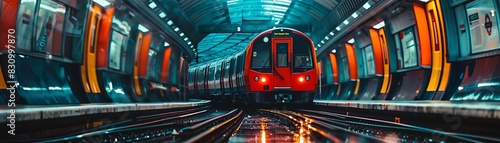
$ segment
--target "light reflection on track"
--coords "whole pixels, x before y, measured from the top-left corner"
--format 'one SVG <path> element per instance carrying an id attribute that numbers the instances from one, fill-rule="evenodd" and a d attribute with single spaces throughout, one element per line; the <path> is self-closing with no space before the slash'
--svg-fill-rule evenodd
<path id="1" fill-rule="evenodd" d="M 286 142 L 295 143 L 310 143 L 314 142 L 315 138 L 310 136 L 310 129 L 305 124 L 301 125 L 292 123 L 287 120 L 282 119 L 275 116 L 270 116 L 266 114 L 248 114 L 244 119 L 241 126 L 237 132 L 230 138 L 228 142 L 233 143 L 269 143 L 273 142 L 288 143 Z"/>

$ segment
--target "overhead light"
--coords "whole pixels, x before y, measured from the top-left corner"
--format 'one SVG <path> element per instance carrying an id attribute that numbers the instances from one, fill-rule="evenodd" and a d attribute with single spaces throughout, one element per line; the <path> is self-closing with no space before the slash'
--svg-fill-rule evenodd
<path id="1" fill-rule="evenodd" d="M 373 26 L 374 29 L 379 29 L 384 27 L 385 26 L 385 22 L 383 21 L 381 21 L 381 22 Z"/>
<path id="2" fill-rule="evenodd" d="M 191 45 L 191 49 L 192 48 L 195 46 Z"/>
<path id="3" fill-rule="evenodd" d="M 151 2 L 148 6 L 152 9 L 156 8 L 157 6 L 155 2 L 153 2 L 155 1 Z"/>
<path id="4" fill-rule="evenodd" d="M 368 3 L 370 2 L 366 2 L 363 6 L 363 8 L 368 9 L 372 6 Z"/>
<path id="5" fill-rule="evenodd" d="M 357 18 L 359 15 L 358 16 L 357 12 L 355 12 L 351 15 L 353 18 Z"/>
<path id="6" fill-rule="evenodd" d="M 164 44 L 165 48 L 167 46 L 169 46 L 169 44 L 170 43 L 166 42 Z"/>
<path id="7" fill-rule="evenodd" d="M 103 7 L 109 6 L 110 4 L 111 3 L 106 0 L 94 0 L 92 1 Z"/>
<path id="8" fill-rule="evenodd" d="M 321 43 L 324 44 L 325 43 L 324 40 L 321 40 Z"/>
<path id="9" fill-rule="evenodd" d="M 184 41 L 188 41 L 188 40 L 187 36 L 185 39 L 184 37 Z"/>
<path id="10" fill-rule="evenodd" d="M 321 45 L 319 44 L 316 45 L 319 47 L 321 47 Z"/>
<path id="11" fill-rule="evenodd" d="M 425 3 L 429 2 L 429 0 L 420 0 L 420 1 Z"/>
<path id="12" fill-rule="evenodd" d="M 335 34 L 332 32 L 328 33 L 332 36 Z"/>
<path id="13" fill-rule="evenodd" d="M 336 53 L 336 49 L 334 49 L 330 52 L 335 53 Z"/>
<path id="14" fill-rule="evenodd" d="M 167 22 L 168 25 L 172 25 L 173 23 L 174 22 L 170 20 L 168 21 Z"/>
<path id="15" fill-rule="evenodd" d="M 355 41 L 354 37 L 353 39 L 352 37 L 349 41 L 348 39 L 348 43 L 353 44 Z"/>
<path id="16" fill-rule="evenodd" d="M 349 21 L 347 19 L 342 22 L 346 25 L 349 24 Z"/>
<path id="17" fill-rule="evenodd" d="M 163 12 L 162 12 L 158 15 L 162 18 L 165 18 L 166 16 L 167 15 Z"/>
<path id="18" fill-rule="evenodd" d="M 189 42 L 186 44 L 190 45 L 193 43 Z"/>
<path id="19" fill-rule="evenodd" d="M 276 21 L 275 24 L 276 25 L 280 23 L 280 21 Z"/>
<path id="20" fill-rule="evenodd" d="M 183 36 L 184 36 L 184 33 L 181 33 L 178 35 Z"/>
<path id="21" fill-rule="evenodd" d="M 148 29 L 142 25 L 140 24 L 139 23 L 138 29 L 143 32 L 144 32 L 144 33 L 149 31 L 149 29 Z"/>
<path id="22" fill-rule="evenodd" d="M 329 37 L 327 36 L 324 37 L 326 38 L 324 39 L 329 40 Z"/>
<path id="23" fill-rule="evenodd" d="M 317 48 L 315 48 L 315 51 L 317 51 Z"/>
<path id="24" fill-rule="evenodd" d="M 341 29 L 338 25 L 336 28 L 337 31 L 340 31 Z"/>
<path id="25" fill-rule="evenodd" d="M 177 31 L 175 32 L 179 31 L 179 29 L 177 26 L 175 29 L 174 27 L 174 31 Z"/>

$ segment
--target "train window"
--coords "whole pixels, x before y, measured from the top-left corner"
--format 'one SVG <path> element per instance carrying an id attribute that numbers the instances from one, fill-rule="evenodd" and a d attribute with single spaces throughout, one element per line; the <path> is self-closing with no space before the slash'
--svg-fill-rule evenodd
<path id="1" fill-rule="evenodd" d="M 474 1 L 466 4 L 467 13 L 469 22 L 468 22 L 470 30 L 471 50 L 473 54 L 486 51 L 498 49 L 500 48 L 498 32 L 498 26 L 497 19 L 498 15 L 497 11 L 495 7 L 495 2 L 492 0 L 484 0 L 480 1 Z"/>
<path id="2" fill-rule="evenodd" d="M 414 26 L 406 29 L 395 34 L 396 41 L 396 45 L 398 60 L 398 69 L 402 69 L 412 67 L 414 67 L 418 65 L 418 53 L 415 36 L 416 34 L 414 30 Z"/>
<path id="3" fill-rule="evenodd" d="M 311 55 L 311 52 L 312 50 L 309 43 L 294 43 L 293 53 L 294 57 L 294 71 L 305 71 L 313 68 L 313 63 Z"/>
<path id="4" fill-rule="evenodd" d="M 224 76 L 225 78 L 229 77 L 230 71 L 230 65 L 231 67 L 229 59 L 227 62 L 226 60 L 225 68 L 225 72 Z"/>
<path id="5" fill-rule="evenodd" d="M 251 68 L 251 69 L 260 71 L 261 72 L 272 72 L 270 71 L 271 65 L 271 49 L 269 45 L 265 44 L 254 44 L 252 49 Z"/>
<path id="6" fill-rule="evenodd" d="M 288 43 L 276 43 L 276 54 L 277 60 L 276 58 L 277 66 L 280 67 L 287 67 L 288 65 Z"/>
<path id="7" fill-rule="evenodd" d="M 121 50 L 125 48 L 123 48 L 125 42 L 126 42 L 125 38 L 127 38 L 122 34 L 113 30 L 111 30 L 111 34 L 112 36 L 109 49 L 109 56 L 108 67 L 114 69 L 118 70 L 122 69 L 120 67 L 122 52 Z M 123 59 L 125 59 L 124 57 Z"/>
<path id="8" fill-rule="evenodd" d="M 362 47 L 362 51 L 364 63 L 366 63 L 365 67 L 364 65 L 366 75 L 374 75 L 375 73 L 375 69 L 373 57 L 373 50 L 371 45 L 368 46 L 363 48 Z"/>
<path id="9" fill-rule="evenodd" d="M 32 26 L 35 21 L 34 12 L 36 1 L 28 0 L 22 0 L 20 3 L 17 19 L 17 24 L 16 33 L 18 34 L 16 38 L 17 38 L 17 41 L 23 41 L 21 42 L 16 42 L 17 46 L 16 49 L 30 50 L 32 46 L 32 32 L 34 31 L 33 26 Z"/>
<path id="10" fill-rule="evenodd" d="M 35 50 L 43 53 L 47 53 L 60 56 L 62 52 L 63 31 L 66 11 L 67 9 L 65 5 L 57 3 L 52 0 L 42 0 L 39 8 L 38 15 L 38 19 L 36 25 L 36 34 L 35 39 L 36 43 L 35 46 Z"/>
<path id="11" fill-rule="evenodd" d="M 221 69 L 220 71 L 221 67 L 221 65 L 220 67 L 221 63 L 214 63 L 216 64 L 215 67 L 215 80 L 216 80 L 220 79 L 221 73 Z"/>

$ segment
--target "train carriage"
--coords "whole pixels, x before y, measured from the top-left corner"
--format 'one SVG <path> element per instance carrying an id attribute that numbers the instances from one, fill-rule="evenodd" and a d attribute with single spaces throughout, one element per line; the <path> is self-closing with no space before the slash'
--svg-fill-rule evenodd
<path id="1" fill-rule="evenodd" d="M 195 97 L 206 95 L 206 98 L 219 99 L 231 99 L 235 101 L 242 99 L 249 103 L 262 103 L 266 104 L 279 103 L 307 103 L 312 102 L 316 90 L 317 78 L 317 74 L 315 52 L 313 44 L 311 40 L 308 36 L 296 30 L 287 28 L 276 28 L 261 33 L 250 42 L 245 51 L 238 53 L 233 56 L 202 66 L 197 69 L 209 69 L 205 76 L 208 76 L 208 90 L 211 94 L 203 94 L 198 87 L 198 92 L 191 92 L 204 95 L 192 95 Z M 192 71 L 190 76 L 195 76 Z M 197 77 L 203 76 L 199 73 Z M 212 96 L 218 96 L 217 98 Z"/>

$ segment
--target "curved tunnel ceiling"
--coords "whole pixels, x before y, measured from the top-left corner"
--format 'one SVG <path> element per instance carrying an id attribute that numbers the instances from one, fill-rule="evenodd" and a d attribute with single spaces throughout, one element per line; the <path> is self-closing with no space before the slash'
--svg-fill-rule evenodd
<path id="1" fill-rule="evenodd" d="M 196 29 L 200 25 L 208 25 L 247 24 L 246 21 L 267 21 L 272 25 L 276 24 L 295 25 L 311 25 L 312 29 L 312 33 L 307 33 L 316 43 L 333 29 L 337 23 L 341 23 L 342 17 L 348 17 L 355 10 L 360 7 L 360 3 L 366 2 L 368 0 L 201 0 L 178 0 L 178 5 L 183 11 L 187 18 L 194 24 Z M 190 66 L 198 66 L 232 55 L 245 49 L 247 45 L 258 33 L 212 33 L 208 34 L 198 33 L 189 33 L 202 35 L 202 39 L 199 40 L 196 53 L 198 57 L 198 62 L 193 62 Z M 346 11 L 344 15 L 339 15 L 339 11 Z M 314 36 L 318 33 L 323 36 Z M 187 29 L 192 27 L 179 27 Z"/>

